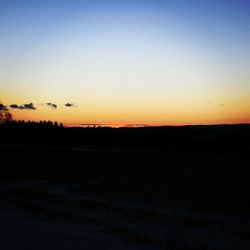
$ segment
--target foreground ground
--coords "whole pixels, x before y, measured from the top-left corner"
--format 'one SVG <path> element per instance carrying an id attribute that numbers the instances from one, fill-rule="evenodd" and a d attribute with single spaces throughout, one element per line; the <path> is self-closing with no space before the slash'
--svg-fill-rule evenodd
<path id="1" fill-rule="evenodd" d="M 7 250 L 26 249 L 24 250 L 34 249 L 38 250 L 42 249 L 51 250 L 59 249 L 94 250 L 112 249 L 131 250 L 137 249 L 150 250 L 157 249 L 152 246 L 149 247 L 142 244 L 138 244 L 131 242 L 125 240 L 121 237 L 103 232 L 101 228 L 96 226 L 83 223 L 71 223 L 49 217 L 35 215 L 19 209 L 15 209 L 12 207 L 6 207 L 6 205 L 0 208 L 0 243 L 1 249 Z"/>
<path id="2" fill-rule="evenodd" d="M 248 204 L 249 200 L 249 173 L 248 164 L 250 159 L 248 154 L 228 154 L 174 151 L 150 151 L 137 149 L 99 148 L 83 148 L 69 147 L 65 148 L 16 145 L 2 145 L 0 149 L 7 163 L 1 166 L 1 172 L 0 193 L 1 197 L 0 220 L 0 245 L 5 249 L 171 249 L 250 249 L 250 212 Z"/>

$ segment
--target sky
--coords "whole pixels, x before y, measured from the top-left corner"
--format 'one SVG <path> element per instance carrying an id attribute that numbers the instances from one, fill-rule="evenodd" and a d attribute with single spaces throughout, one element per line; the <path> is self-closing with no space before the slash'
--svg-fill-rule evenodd
<path id="1" fill-rule="evenodd" d="M 0 0 L 0 99 L 3 104 L 8 106 L 15 120 L 51 120 L 71 124 L 138 124 L 161 125 L 240 123 L 250 123 L 250 0 L 188 0 L 77 0 Z"/>

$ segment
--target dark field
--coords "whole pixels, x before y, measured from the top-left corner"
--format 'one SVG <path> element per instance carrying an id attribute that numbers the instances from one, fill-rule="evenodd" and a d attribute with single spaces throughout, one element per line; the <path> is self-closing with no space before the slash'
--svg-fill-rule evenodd
<path id="1" fill-rule="evenodd" d="M 147 249 L 250 249 L 250 172 L 249 168 L 250 164 L 250 125 L 190 126 L 170 127 L 120 128 L 66 128 L 55 126 L 51 123 L 14 122 L 0 127 L 0 147 L 1 157 L 0 192 L 1 198 L 0 205 L 0 245 L 5 249 L 51 249 L 118 249 L 122 250 Z"/>
<path id="2" fill-rule="evenodd" d="M 233 211 L 239 209 L 248 209 L 248 199 L 250 168 L 249 170 L 250 154 L 224 154 L 197 152 L 157 151 L 141 149 L 127 149 L 75 148 L 43 147 L 33 146 L 8 146 L 1 146 L 1 154 L 6 160 L 1 169 L 1 180 L 46 180 L 53 183 L 62 184 L 77 185 L 75 191 L 94 195 L 117 196 L 118 198 L 135 197 L 135 199 L 149 200 L 163 206 L 172 207 L 185 207 L 219 210 Z"/>
<path id="3" fill-rule="evenodd" d="M 109 241 L 103 244 L 103 239 L 97 236 L 94 247 L 80 249 L 116 249 L 117 245 L 125 249 L 250 249 L 250 181 L 250 158 L 248 142 L 249 129 L 247 132 L 241 133 L 242 139 L 235 133 L 229 140 L 239 141 L 245 138 L 242 144 L 228 145 L 227 141 L 221 140 L 226 133 L 221 137 L 214 140 L 207 140 L 206 134 L 201 136 L 198 143 L 192 139 L 190 144 L 187 136 L 183 146 L 179 141 L 172 147 L 149 147 L 146 142 L 143 147 L 129 145 L 129 140 L 125 140 L 125 144 L 115 145 L 113 135 L 113 145 L 88 145 L 89 143 L 79 143 L 79 139 L 74 139 L 72 143 L 55 143 L 53 139 L 46 144 L 39 141 L 42 137 L 34 141 L 26 137 L 25 143 L 13 143 L 13 138 L 8 141 L 4 140 L 0 147 L 2 162 L 1 166 L 0 185 L 1 205 L 8 209 L 13 209 L 37 216 L 42 216 L 48 220 L 58 220 L 67 224 L 95 226 L 106 235 L 111 235 L 120 239 L 115 247 Z M 63 248 L 56 244 L 59 248 L 49 248 L 49 244 L 40 249 L 79 249 L 73 239 Z M 27 231 L 26 242 L 35 242 L 27 229 L 22 229 Z M 51 231 L 46 229 L 50 237 L 55 237 L 51 225 Z M 10 238 L 18 238 L 16 231 Z M 214 147 L 208 148 L 212 143 L 217 143 Z M 0 238 L 0 243 L 8 248 L 8 243 L 4 245 Z M 94 232 L 88 229 L 90 236 Z M 81 239 L 81 234 L 79 230 L 77 234 Z"/>

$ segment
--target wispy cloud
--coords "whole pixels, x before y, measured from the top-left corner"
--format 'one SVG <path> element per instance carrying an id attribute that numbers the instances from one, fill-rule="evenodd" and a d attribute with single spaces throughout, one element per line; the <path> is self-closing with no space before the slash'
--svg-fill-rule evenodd
<path id="1" fill-rule="evenodd" d="M 57 109 L 57 105 L 53 103 L 48 102 L 48 103 L 45 104 L 53 109 Z"/>

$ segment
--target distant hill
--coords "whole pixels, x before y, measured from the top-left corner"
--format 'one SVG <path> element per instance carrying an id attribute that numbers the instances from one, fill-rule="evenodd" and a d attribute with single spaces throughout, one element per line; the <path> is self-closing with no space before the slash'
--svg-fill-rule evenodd
<path id="1" fill-rule="evenodd" d="M 129 127 L 114 128 L 110 127 L 73 127 L 65 128 L 61 125 L 52 122 L 45 124 L 28 122 L 30 123 L 11 123 L 0 126 L 0 143 L 28 144 L 43 145 L 54 145 L 67 146 L 71 145 L 84 146 L 121 147 L 144 148 L 153 149 L 176 150 L 183 150 L 187 151 L 192 150 L 218 152 L 232 152 L 249 151 L 250 147 L 250 124 L 195 125 L 173 126 L 161 126 Z"/>

